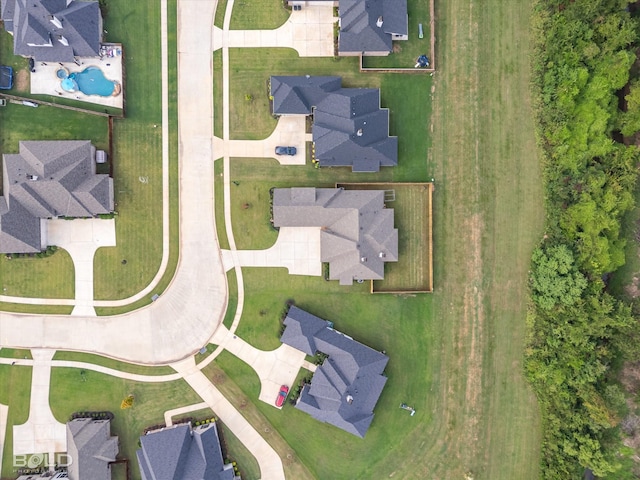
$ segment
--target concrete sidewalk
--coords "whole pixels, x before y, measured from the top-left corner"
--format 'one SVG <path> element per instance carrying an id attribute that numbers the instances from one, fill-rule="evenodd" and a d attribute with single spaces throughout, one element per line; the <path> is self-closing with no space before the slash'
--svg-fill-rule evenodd
<path id="1" fill-rule="evenodd" d="M 289 274 L 316 276 L 322 276 L 320 228 L 316 227 L 281 227 L 275 244 L 267 250 L 237 250 L 234 255 L 230 250 L 222 250 L 224 267 L 226 271 L 234 267 L 283 267 L 288 269 Z"/>
<path id="2" fill-rule="evenodd" d="M 32 350 L 33 363 L 30 405 L 28 421 L 21 425 L 13 425 L 13 455 L 41 453 L 47 453 L 51 459 L 55 452 L 66 452 L 66 426 L 56 420 L 51 411 L 49 404 L 49 397 L 51 374 L 51 363 L 55 350 Z"/>
<path id="3" fill-rule="evenodd" d="M 193 358 L 170 365 L 177 371 L 182 374 L 185 380 L 213 411 L 216 415 L 251 453 L 259 464 L 261 477 L 265 480 L 286 480 L 281 459 L 275 451 L 241 414 L 215 387 L 197 367 Z"/>
<path id="4" fill-rule="evenodd" d="M 8 427 L 7 422 L 9 406 L 2 404 L 0 404 L 0 471 L 2 471 L 2 462 L 4 453 L 4 449 L 7 427 Z"/>
<path id="5" fill-rule="evenodd" d="M 165 421 L 165 425 L 168 427 L 173 425 L 173 417 L 187 413 L 208 408 L 208 405 L 206 402 L 199 403 L 165 411 L 164 416 Z"/>

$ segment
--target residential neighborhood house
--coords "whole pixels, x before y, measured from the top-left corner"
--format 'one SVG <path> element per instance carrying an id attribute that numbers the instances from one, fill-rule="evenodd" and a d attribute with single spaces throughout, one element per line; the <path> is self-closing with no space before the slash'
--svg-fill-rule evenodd
<path id="1" fill-rule="evenodd" d="M 278 227 L 320 227 L 321 261 L 329 263 L 329 280 L 339 280 L 341 285 L 351 285 L 354 281 L 379 280 L 384 278 L 384 263 L 398 261 L 398 231 L 394 226 L 394 210 L 385 208 L 383 190 L 344 190 L 340 188 L 323 188 L 305 187 L 273 189 L 273 226 Z"/>
<path id="2" fill-rule="evenodd" d="M 0 198 L 0 253 L 33 253 L 43 251 L 47 245 L 47 219 L 58 217 L 89 217 L 114 212 L 114 199 L 113 180 L 106 174 L 96 174 L 96 148 L 88 141 L 21 141 L 19 145 L 19 154 L 3 154 L 3 194 Z"/>
<path id="3" fill-rule="evenodd" d="M 115 461 L 118 453 L 118 437 L 110 435 L 110 420 L 96 420 L 89 418 L 77 418 L 67 423 L 67 453 L 71 461 L 67 468 L 67 472 L 69 480 L 111 480 L 111 463 Z"/>
<path id="4" fill-rule="evenodd" d="M 408 13 L 406 0 L 287 0 L 290 6 L 301 8 L 310 5 L 325 5 L 338 6 L 339 16 L 338 54 L 342 56 L 354 56 L 358 55 L 371 56 L 381 56 L 388 55 L 392 50 L 392 40 L 408 40 Z"/>
<path id="5" fill-rule="evenodd" d="M 98 1 L 54 0 L 0 0 L 0 18 L 3 20 L 6 30 L 14 36 L 14 54 L 33 58 L 37 61 L 50 62 L 73 62 L 76 57 L 99 57 L 103 31 L 103 23 Z"/>
<path id="6" fill-rule="evenodd" d="M 363 438 L 370 426 L 374 416 L 373 411 L 387 380 L 383 373 L 389 359 L 386 355 L 360 343 L 348 336 L 332 328 L 332 323 L 317 317 L 292 305 L 284 321 L 286 328 L 281 338 L 282 342 L 310 355 L 320 352 L 328 356 L 316 370 L 310 384 L 304 386 L 295 407 L 319 420 L 333 425 L 357 436 Z"/>
<path id="7" fill-rule="evenodd" d="M 381 166 L 396 166 L 398 161 L 398 138 L 389 136 L 389 111 L 380 107 L 380 89 L 360 88 L 341 88 L 341 77 L 283 76 L 272 76 L 270 80 L 270 97 L 272 101 L 272 111 L 274 115 L 311 115 L 313 119 L 312 134 L 314 157 L 321 167 L 334 166 L 350 166 L 354 172 L 378 172 Z"/>
<path id="8" fill-rule="evenodd" d="M 148 432 L 140 438 L 141 449 L 136 452 L 142 480 L 240 480 L 240 476 L 235 476 L 233 464 L 224 464 L 220 442 L 215 422 L 198 426 L 194 428 L 189 424 L 179 424 Z"/>

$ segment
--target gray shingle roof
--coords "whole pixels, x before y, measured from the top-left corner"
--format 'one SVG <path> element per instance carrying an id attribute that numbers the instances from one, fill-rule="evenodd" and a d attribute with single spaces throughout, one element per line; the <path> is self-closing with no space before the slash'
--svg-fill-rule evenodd
<path id="1" fill-rule="evenodd" d="M 295 407 L 308 413 L 318 420 L 328 423 L 360 437 L 364 437 L 373 419 L 373 411 L 387 379 L 382 374 L 389 360 L 387 356 L 360 343 L 330 327 L 330 323 L 292 305 L 284 322 L 286 328 L 281 338 L 282 342 L 299 349 L 309 355 L 321 352 L 329 356 L 322 365 L 317 368 L 310 385 L 304 387 Z"/>
<path id="2" fill-rule="evenodd" d="M 67 423 L 67 452 L 73 460 L 68 468 L 69 480 L 83 480 L 87 479 L 98 480 L 111 480 L 111 469 L 109 463 L 115 461 L 118 453 L 118 437 L 110 435 L 110 420 L 93 420 L 89 418 L 73 419 Z"/>
<path id="3" fill-rule="evenodd" d="M 5 23 L 5 28 L 14 35 L 14 54 L 33 57 L 38 61 L 69 62 L 73 61 L 75 56 L 84 57 L 99 56 L 100 43 L 102 39 L 102 18 L 97 1 L 70 1 L 67 6 L 67 0 L 2 0 L 0 12 Z"/>
<path id="4" fill-rule="evenodd" d="M 2 203 L 8 208 L 0 210 L 0 253 L 20 253 L 41 251 L 41 219 L 60 216 L 77 217 L 88 217 L 113 211 L 114 207 L 113 181 L 107 174 L 95 174 L 95 147 L 88 141 L 24 141 L 19 144 L 20 154 L 3 154 L 3 192 Z"/>
<path id="5" fill-rule="evenodd" d="M 397 261 L 398 255 L 398 231 L 394 227 L 394 211 L 384 207 L 384 191 L 364 190 L 345 190 L 338 188 L 292 188 L 288 189 L 273 189 L 273 222 L 275 227 L 321 227 L 321 262 L 329 262 L 329 278 L 339 280 L 341 285 L 350 285 L 355 280 L 384 279 L 384 262 Z"/>
<path id="6" fill-rule="evenodd" d="M 271 89 L 270 93 L 273 98 L 273 110 L 275 114 L 313 114 L 313 122 L 312 134 L 315 147 L 315 156 L 319 161 L 321 166 L 350 166 L 354 172 L 377 172 L 381 166 L 396 166 L 398 161 L 398 144 L 397 137 L 389 137 L 389 110 L 380 108 L 380 89 L 356 88 L 341 88 L 339 77 L 280 76 L 271 78 Z"/>
<path id="7" fill-rule="evenodd" d="M 408 27 L 407 4 L 406 0 L 339 0 L 340 27 L 338 48 L 340 53 L 355 53 L 372 54 L 389 53 L 392 49 L 392 35 L 408 35 Z"/>
<path id="8" fill-rule="evenodd" d="M 303 114 L 307 115 L 312 113 L 312 106 L 317 105 L 320 100 L 329 92 L 337 90 L 341 88 L 341 78 L 336 76 L 272 76 L 270 82 L 270 94 L 273 98 L 273 113 L 277 115 L 282 114 Z"/>
<path id="9" fill-rule="evenodd" d="M 142 480 L 233 480 L 237 478 L 234 474 L 233 466 L 229 464 L 224 464 L 220 443 L 215 423 L 192 428 L 189 424 L 176 425 L 150 432 L 146 435 L 140 437 L 141 449 L 136 452 Z"/>

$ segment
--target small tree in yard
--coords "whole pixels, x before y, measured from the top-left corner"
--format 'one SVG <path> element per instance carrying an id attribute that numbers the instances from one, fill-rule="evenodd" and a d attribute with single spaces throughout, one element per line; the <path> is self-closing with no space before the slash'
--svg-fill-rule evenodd
<path id="1" fill-rule="evenodd" d="M 134 396 L 133 394 L 129 394 L 121 403 L 120 409 L 127 409 L 132 407 L 134 402 Z"/>

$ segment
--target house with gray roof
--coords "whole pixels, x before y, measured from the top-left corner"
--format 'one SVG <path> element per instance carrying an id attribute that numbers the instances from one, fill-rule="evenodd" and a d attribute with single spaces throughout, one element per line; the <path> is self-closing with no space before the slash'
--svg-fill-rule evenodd
<path id="1" fill-rule="evenodd" d="M 332 328 L 332 323 L 315 316 L 292 305 L 284 321 L 286 328 L 281 338 L 282 342 L 310 355 L 320 352 L 328 356 L 317 369 L 309 385 L 304 385 L 295 407 L 319 420 L 333 425 L 357 436 L 364 437 L 374 417 L 373 410 L 388 379 L 383 374 L 389 358 L 385 355 Z"/>
<path id="2" fill-rule="evenodd" d="M 67 468 L 69 480 L 111 480 L 111 463 L 115 461 L 118 453 L 118 437 L 110 435 L 110 420 L 96 420 L 89 418 L 77 418 L 67 423 L 67 453 L 71 460 Z"/>
<path id="3" fill-rule="evenodd" d="M 394 136 L 389 136 L 389 111 L 380 107 L 380 89 L 360 88 L 342 88 L 340 77 L 287 76 L 272 76 L 270 80 L 270 96 L 272 100 L 272 110 L 275 115 L 311 115 L 313 119 L 312 134 L 315 156 L 321 167 L 330 166 L 350 166 L 354 172 L 378 172 L 381 166 L 396 166 L 398 161 L 398 139 Z"/>
<path id="4" fill-rule="evenodd" d="M 338 54 L 342 56 L 385 56 L 392 52 L 392 40 L 408 40 L 408 12 L 406 0 L 288 0 L 288 5 L 292 6 L 325 5 L 338 6 L 339 16 Z"/>
<path id="5" fill-rule="evenodd" d="M 316 227 L 320 228 L 321 252 L 321 261 L 329 263 L 329 279 L 338 280 L 341 285 L 350 285 L 355 281 L 384 279 L 384 263 L 398 261 L 398 232 L 394 225 L 394 210 L 385 207 L 383 190 L 345 190 L 341 188 L 330 188 L 298 187 L 273 189 L 273 226 L 278 227 Z"/>
<path id="6" fill-rule="evenodd" d="M 63 62 L 73 62 L 75 57 L 99 57 L 103 31 L 103 22 L 98 1 L 58 0 L 0 0 L 0 18 L 3 20 L 6 30 L 14 36 L 14 54 L 33 58 L 38 61 Z"/>
<path id="7" fill-rule="evenodd" d="M 19 154 L 3 154 L 3 194 L 0 198 L 0 253 L 33 253 L 42 251 L 47 245 L 46 219 L 57 217 L 89 217 L 113 212 L 114 206 L 113 179 L 106 174 L 96 174 L 96 148 L 88 141 L 23 141 L 19 143 Z"/>
<path id="8" fill-rule="evenodd" d="M 136 453 L 142 480 L 240 480 L 240 477 L 235 475 L 233 465 L 224 463 L 219 437 L 215 423 L 210 423 L 193 428 L 190 424 L 179 424 L 148 432 L 139 439 L 141 447 Z"/>

